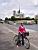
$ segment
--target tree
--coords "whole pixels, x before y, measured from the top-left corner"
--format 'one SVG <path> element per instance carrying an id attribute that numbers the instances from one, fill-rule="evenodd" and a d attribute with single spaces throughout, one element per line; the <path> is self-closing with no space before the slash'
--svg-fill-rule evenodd
<path id="1" fill-rule="evenodd" d="M 3 20 L 1 19 L 0 19 L 1 22 Z"/>
<path id="2" fill-rule="evenodd" d="M 9 19 L 7 18 L 6 16 L 5 21 Z"/>
<path id="3" fill-rule="evenodd" d="M 5 21 L 6 24 L 8 22 L 8 18 L 6 16 Z"/>
<path id="4" fill-rule="evenodd" d="M 12 20 L 10 18 L 7 20 Z"/>
<path id="5" fill-rule="evenodd" d="M 30 17 L 26 17 L 27 20 L 31 18 Z"/>
<path id="6" fill-rule="evenodd" d="M 16 19 L 15 18 L 14 16 L 11 16 L 11 19 L 12 21 Z"/>
<path id="7" fill-rule="evenodd" d="M 34 18 L 30 18 L 33 20 L 34 20 Z"/>

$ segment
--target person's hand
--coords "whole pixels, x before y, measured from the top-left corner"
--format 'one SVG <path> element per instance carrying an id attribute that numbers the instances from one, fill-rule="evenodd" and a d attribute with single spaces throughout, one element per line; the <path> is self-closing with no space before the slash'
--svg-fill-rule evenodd
<path id="1" fill-rule="evenodd" d="M 25 33 L 25 31 L 22 32 Z"/>

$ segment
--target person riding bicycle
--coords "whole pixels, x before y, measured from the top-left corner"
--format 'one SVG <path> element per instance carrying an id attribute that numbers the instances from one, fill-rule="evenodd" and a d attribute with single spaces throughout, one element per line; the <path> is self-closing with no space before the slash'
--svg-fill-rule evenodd
<path id="1" fill-rule="evenodd" d="M 23 24 L 24 23 L 21 23 L 18 29 L 18 36 L 19 34 L 18 39 L 20 39 L 20 34 L 22 37 L 22 45 L 24 45 L 24 41 L 23 34 L 25 35 L 26 29 Z M 18 43 L 17 44 L 18 46 Z"/>
<path id="2" fill-rule="evenodd" d="M 26 32 L 26 28 L 24 27 L 23 23 L 21 23 L 18 29 L 18 32 L 23 33 L 24 32 L 25 33 Z"/>

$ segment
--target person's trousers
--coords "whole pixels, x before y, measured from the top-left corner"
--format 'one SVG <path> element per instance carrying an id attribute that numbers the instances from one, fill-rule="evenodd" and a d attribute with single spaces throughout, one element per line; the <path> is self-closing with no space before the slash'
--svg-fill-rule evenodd
<path id="1" fill-rule="evenodd" d="M 22 37 L 22 45 L 24 45 L 24 38 L 23 34 L 20 34 L 19 32 L 18 39 L 17 46 L 20 42 L 20 37 Z"/>

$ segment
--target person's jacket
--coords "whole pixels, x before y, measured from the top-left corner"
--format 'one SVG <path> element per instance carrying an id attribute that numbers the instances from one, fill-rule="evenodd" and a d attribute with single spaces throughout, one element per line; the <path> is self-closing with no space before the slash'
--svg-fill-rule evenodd
<path id="1" fill-rule="evenodd" d="M 26 28 L 23 26 L 19 26 L 18 32 L 22 32 L 20 33 L 26 32 Z"/>

